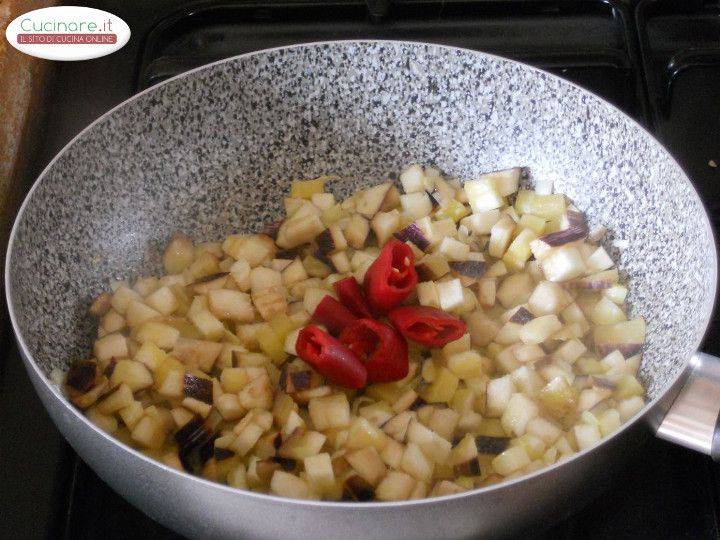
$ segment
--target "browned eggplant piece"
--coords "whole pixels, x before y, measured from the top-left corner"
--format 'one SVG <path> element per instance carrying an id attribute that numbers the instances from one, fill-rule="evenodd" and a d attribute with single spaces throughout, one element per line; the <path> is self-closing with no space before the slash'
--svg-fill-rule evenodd
<path id="1" fill-rule="evenodd" d="M 430 241 L 425 237 L 421 229 L 414 222 L 394 234 L 395 238 L 404 242 L 411 242 L 416 245 L 419 249 L 425 251 L 430 244 Z"/>
<path id="2" fill-rule="evenodd" d="M 322 385 L 322 378 L 304 362 L 296 360 L 292 362 L 284 364 L 281 370 L 279 382 L 279 386 L 286 394 L 293 394 L 315 388 Z"/>
<path id="3" fill-rule="evenodd" d="M 207 426 L 201 418 L 196 416 L 188 422 L 176 432 L 174 437 L 179 446 L 178 455 L 181 463 L 186 471 L 197 474 L 201 471 L 204 464 L 214 453 L 214 443 L 215 435 L 211 429 Z"/>
<path id="4" fill-rule="evenodd" d="M 199 446 L 198 450 L 198 454 L 201 465 L 209 460 L 214 457 L 215 450 L 214 445 L 215 441 L 218 437 L 218 434 L 213 434 L 209 439 Z"/>
<path id="5" fill-rule="evenodd" d="M 343 482 L 343 499 L 348 500 L 361 502 L 370 501 L 374 498 L 375 492 L 373 486 L 357 474 L 352 474 Z"/>
<path id="6" fill-rule="evenodd" d="M 297 461 L 293 459 L 289 458 L 284 458 L 279 456 L 275 456 L 270 459 L 279 464 L 282 469 L 287 472 L 291 472 L 295 470 L 297 466 Z"/>
<path id="7" fill-rule="evenodd" d="M 302 253 L 302 249 L 298 248 L 292 248 L 294 249 L 281 250 L 276 253 L 276 258 L 285 259 L 295 259 L 298 255 Z"/>
<path id="8" fill-rule="evenodd" d="M 190 286 L 205 284 L 209 283 L 216 280 L 227 277 L 229 274 L 229 272 L 217 272 L 219 273 L 212 274 L 198 279 L 191 283 Z"/>
<path id="9" fill-rule="evenodd" d="M 184 396 L 197 399 L 206 403 L 212 404 L 213 400 L 212 392 L 213 392 L 212 380 L 198 377 L 190 373 L 186 373 L 184 377 Z"/>
<path id="10" fill-rule="evenodd" d="M 203 419 L 197 416 L 187 422 L 187 423 L 175 433 L 174 437 L 181 450 L 192 447 L 196 447 L 210 439 L 213 434 L 204 423 Z"/>
<path id="11" fill-rule="evenodd" d="M 496 455 L 501 453 L 508 448 L 510 442 L 510 438 L 504 437 L 481 436 L 475 438 L 477 448 L 479 453 Z"/>
<path id="12" fill-rule="evenodd" d="M 335 242 L 331 233 L 330 229 L 326 229 L 316 237 L 316 241 L 318 248 L 315 256 L 319 258 L 324 258 L 329 253 L 333 252 L 336 248 Z"/>
<path id="13" fill-rule="evenodd" d="M 484 261 L 466 260 L 468 261 L 457 261 L 450 263 L 450 266 L 453 271 L 463 276 L 475 279 L 478 279 L 483 276 L 487 268 L 486 262 Z"/>
<path id="14" fill-rule="evenodd" d="M 523 307 L 519 307 L 508 321 L 511 322 L 523 325 L 535 318 L 534 316 L 530 311 Z"/>
<path id="15" fill-rule="evenodd" d="M 462 463 L 456 464 L 454 467 L 454 471 L 455 475 L 460 476 L 476 476 L 481 474 L 481 468 L 479 458 L 476 456 L 471 459 Z"/>
<path id="16" fill-rule="evenodd" d="M 98 367 L 97 362 L 90 360 L 74 361 L 67 374 L 66 381 L 66 385 L 70 388 L 80 393 L 88 392 L 95 384 L 98 373 Z"/>
<path id="17" fill-rule="evenodd" d="M 316 259 L 315 265 L 316 267 L 318 262 L 328 267 L 327 271 L 327 275 L 331 274 L 332 262 L 327 253 L 323 252 L 322 249 L 318 248 L 309 256 Z M 306 261 L 312 265 L 313 263 L 312 261 L 307 261 L 306 257 Z M 325 272 L 325 270 L 322 271 Z"/>
<path id="18" fill-rule="evenodd" d="M 235 456 L 235 452 L 227 449 L 215 447 L 213 456 L 215 460 L 219 462 L 232 457 Z"/>
<path id="19" fill-rule="evenodd" d="M 282 468 L 280 464 L 276 462 L 271 458 L 268 458 L 258 461 L 255 466 L 256 468 L 256 473 L 258 477 L 263 484 L 269 484 L 272 477 L 274 473 Z"/>
<path id="20" fill-rule="evenodd" d="M 96 380 L 95 384 L 92 389 L 82 394 L 74 390 L 70 389 L 70 399 L 76 406 L 82 409 L 86 409 L 93 405 L 109 388 L 109 382 L 108 378 L 101 374 Z"/>
<path id="21" fill-rule="evenodd" d="M 408 410 L 416 411 L 417 410 L 421 407 L 427 404 L 427 403 L 422 397 L 418 396 L 408 408 Z"/>
<path id="22" fill-rule="evenodd" d="M 112 357 L 103 371 L 103 373 L 108 379 L 111 378 L 114 371 L 115 367 L 117 364 L 117 359 L 113 357 L 113 359 Z"/>

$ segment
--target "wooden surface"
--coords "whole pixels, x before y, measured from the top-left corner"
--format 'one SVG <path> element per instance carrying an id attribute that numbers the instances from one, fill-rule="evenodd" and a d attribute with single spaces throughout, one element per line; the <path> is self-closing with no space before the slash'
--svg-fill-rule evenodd
<path id="1" fill-rule="evenodd" d="M 0 85 L 0 243 L 3 260 L 8 233 L 20 202 L 20 196 L 25 190 L 23 184 L 24 174 L 33 157 L 42 135 L 42 117 L 39 113 L 44 96 L 44 87 L 51 70 L 50 62 L 32 57 L 19 52 L 10 45 L 4 37 L 7 24 L 20 14 L 36 9 L 53 5 L 58 2 L 46 0 L 0 0 Z"/>

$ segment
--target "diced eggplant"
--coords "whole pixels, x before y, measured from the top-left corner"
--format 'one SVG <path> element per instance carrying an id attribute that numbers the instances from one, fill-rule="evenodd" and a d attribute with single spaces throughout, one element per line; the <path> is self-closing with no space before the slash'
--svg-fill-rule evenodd
<path id="1" fill-rule="evenodd" d="M 217 462 L 236 456 L 236 453 L 231 450 L 225 448 L 221 448 L 215 447 L 213 456 Z"/>
<path id="2" fill-rule="evenodd" d="M 425 185 L 426 181 L 425 174 L 421 166 L 417 164 L 411 165 L 401 173 L 399 179 L 406 194 L 407 193 L 411 193 L 424 191 L 426 186 Z"/>
<path id="3" fill-rule="evenodd" d="M 265 321 L 270 320 L 278 314 L 282 314 L 287 312 L 287 301 L 284 292 L 284 288 L 280 287 L 270 288 L 265 290 L 252 293 L 252 299 L 255 307 Z"/>
<path id="4" fill-rule="evenodd" d="M 180 448 L 183 450 L 198 446 L 212 437 L 213 433 L 206 426 L 202 418 L 198 417 L 194 417 L 175 433 L 174 437 Z"/>
<path id="5" fill-rule="evenodd" d="M 478 179 L 465 182 L 464 187 L 464 191 L 466 195 L 473 212 L 481 212 L 499 208 L 505 205 L 505 199 L 498 191 L 494 179 L 486 177 L 481 177 Z"/>
<path id="6" fill-rule="evenodd" d="M 500 454 L 508 448 L 511 439 L 507 437 L 499 437 L 480 435 L 475 437 L 475 442 L 479 453 L 495 455 Z"/>
<path id="7" fill-rule="evenodd" d="M 168 274 L 176 274 L 181 272 L 194 260 L 194 248 L 192 240 L 182 233 L 176 233 L 171 239 L 166 248 L 163 255 L 163 264 L 165 269 Z"/>
<path id="8" fill-rule="evenodd" d="M 408 410 L 415 411 L 416 411 L 421 407 L 425 405 L 427 405 L 427 403 L 422 397 L 418 396 L 417 396 L 415 400 L 409 405 Z"/>
<path id="9" fill-rule="evenodd" d="M 398 229 L 400 225 L 400 213 L 396 210 L 392 210 L 388 212 L 378 212 L 371 221 L 371 228 L 378 242 L 378 245 L 384 245 L 393 235 Z"/>
<path id="10" fill-rule="evenodd" d="M 108 378 L 102 375 L 97 377 L 93 386 L 91 389 L 84 393 L 74 390 L 70 387 L 69 392 L 71 401 L 78 407 L 82 409 L 86 409 L 94 404 L 109 386 L 109 382 Z"/>
<path id="11" fill-rule="evenodd" d="M 516 227 L 516 223 L 509 215 L 503 215 L 492 227 L 490 235 L 490 240 L 488 246 L 488 253 L 492 256 L 498 258 L 502 258 L 512 239 Z"/>
<path id="12" fill-rule="evenodd" d="M 523 325 L 532 320 L 534 316 L 529 310 L 520 305 L 510 318 L 509 322 L 515 323 Z"/>
<path id="13" fill-rule="evenodd" d="M 98 372 L 98 366 L 97 362 L 91 360 L 75 361 L 67 372 L 66 382 L 67 386 L 78 392 L 83 393 L 87 392 L 95 385 Z"/>
<path id="14" fill-rule="evenodd" d="M 393 185 L 390 181 L 385 183 L 369 188 L 357 194 L 355 198 L 355 208 L 358 213 L 369 219 L 373 217 L 380 209 L 388 192 Z"/>
<path id="15" fill-rule="evenodd" d="M 567 210 L 565 216 L 568 226 L 563 230 L 550 233 L 541 237 L 540 240 L 544 242 L 548 245 L 554 247 L 560 246 L 568 243 L 583 239 L 587 236 L 589 231 L 585 217 L 583 213 L 571 210 Z"/>
<path id="16" fill-rule="evenodd" d="M 604 387 L 594 386 L 593 387 L 582 390 L 579 394 L 577 401 L 577 409 L 581 411 L 587 411 L 591 409 L 601 402 L 608 398 L 612 395 L 613 390 Z"/>
<path id="17" fill-rule="evenodd" d="M 433 211 L 438 209 L 440 207 L 442 198 L 438 191 L 434 190 L 433 192 L 427 191 L 426 192 L 431 204 L 431 207 Z"/>
<path id="18" fill-rule="evenodd" d="M 344 230 L 344 233 L 350 246 L 356 249 L 362 249 L 367 241 L 370 230 L 370 225 L 369 221 L 359 214 L 353 214 Z"/>
<path id="19" fill-rule="evenodd" d="M 278 233 L 276 241 L 278 248 L 291 249 L 311 241 L 326 228 L 324 224 L 318 215 L 306 215 L 308 216 L 293 217 L 283 222 Z"/>
<path id="20" fill-rule="evenodd" d="M 586 269 L 583 259 L 578 249 L 573 245 L 565 245 L 555 248 L 551 248 L 547 253 L 542 256 L 541 266 L 546 277 L 549 281 L 555 282 L 566 281 L 580 276 L 584 274 Z"/>
<path id="21" fill-rule="evenodd" d="M 291 391 L 301 391 L 309 389 L 311 387 L 312 375 L 312 371 L 303 371 L 299 372 L 292 372 L 289 377 L 290 380 L 288 385 L 286 386 L 286 390 L 291 389 Z"/>
<path id="22" fill-rule="evenodd" d="M 419 278 L 422 281 L 432 281 L 437 280 L 445 275 L 450 271 L 450 267 L 445 258 L 438 254 L 434 253 L 425 256 L 416 264 L 415 268 Z"/>
<path id="23" fill-rule="evenodd" d="M 581 278 L 575 280 L 569 283 L 569 285 L 576 288 L 592 290 L 602 290 L 611 288 L 618 283 L 619 278 L 618 269 L 612 269 L 603 271 Z"/>
<path id="24" fill-rule="evenodd" d="M 363 502 L 370 501 L 375 497 L 375 490 L 372 485 L 365 480 L 360 476 L 356 474 L 353 474 L 344 480 L 343 487 L 343 499 L 353 501 Z"/>
<path id="25" fill-rule="evenodd" d="M 614 350 L 618 350 L 627 358 L 632 356 L 641 351 L 645 340 L 646 325 L 644 319 L 637 318 L 632 320 L 603 326 L 599 326 L 594 329 L 593 337 L 597 351 L 601 356 L 605 356 Z"/>
<path id="26" fill-rule="evenodd" d="M 213 400 L 213 389 L 212 380 L 198 377 L 190 373 L 185 373 L 184 380 L 184 395 L 207 403 L 212 404 Z"/>
<path id="27" fill-rule="evenodd" d="M 403 229 L 393 234 L 398 239 L 404 242 L 411 242 L 417 246 L 420 249 L 424 251 L 429 247 L 430 243 L 429 239 L 424 234 L 415 221 Z"/>
<path id="28" fill-rule="evenodd" d="M 324 255 L 333 252 L 336 248 L 334 240 L 332 235 L 329 229 L 326 229 L 316 237 L 316 241 L 318 245 L 318 252 L 324 259 Z"/>
<path id="29" fill-rule="evenodd" d="M 481 278 L 487 269 L 487 264 L 485 261 L 473 260 L 468 260 L 464 261 L 456 261 L 450 263 L 450 268 L 455 272 L 463 276 L 475 279 Z"/>
<path id="30" fill-rule="evenodd" d="M 111 358 L 106 366 L 103 371 L 103 373 L 109 380 L 112 376 L 114 371 L 117 364 L 117 359 L 115 358 Z"/>
<path id="31" fill-rule="evenodd" d="M 389 420 L 382 426 L 382 430 L 388 435 L 399 442 L 404 442 L 410 422 L 417 417 L 416 413 L 407 410 L 398 414 Z M 422 405 L 418 405 L 419 408 Z"/>
<path id="32" fill-rule="evenodd" d="M 302 249 L 299 247 L 291 249 L 279 250 L 276 254 L 276 258 L 283 259 L 295 259 L 298 255 L 302 253 Z"/>
<path id="33" fill-rule="evenodd" d="M 171 354 L 175 358 L 179 359 L 188 369 L 199 369 L 205 372 L 209 372 L 223 349 L 223 345 L 212 341 L 191 339 L 183 338 L 179 338 L 176 342 Z"/>
<path id="34" fill-rule="evenodd" d="M 297 460 L 289 458 L 285 458 L 278 456 L 274 456 L 270 459 L 275 463 L 279 464 L 281 469 L 287 472 L 293 472 L 297 467 Z"/>
<path id="35" fill-rule="evenodd" d="M 220 272 L 213 274 L 202 277 L 196 280 L 188 286 L 194 287 L 196 285 L 206 284 L 219 279 L 227 277 L 229 274 L 229 272 Z"/>
<path id="36" fill-rule="evenodd" d="M 214 443 L 218 436 L 217 434 L 213 434 L 212 436 L 198 447 L 198 453 L 199 461 L 203 464 L 214 457 L 215 448 L 214 447 Z"/>
<path id="37" fill-rule="evenodd" d="M 276 471 L 281 470 L 282 466 L 271 458 L 267 459 L 263 459 L 257 462 L 255 466 L 256 473 L 259 479 L 262 484 L 266 485 L 270 483 L 271 479 Z"/>
<path id="38" fill-rule="evenodd" d="M 379 211 L 386 212 L 396 209 L 400 206 L 400 192 L 398 188 L 394 185 L 392 185 L 386 194 L 384 198 L 381 206 Z"/>
<path id="39" fill-rule="evenodd" d="M 431 201 L 426 192 L 419 192 L 399 196 L 404 214 L 408 216 L 412 219 L 419 219 L 429 215 L 432 212 L 433 208 Z"/>
<path id="40" fill-rule="evenodd" d="M 481 474 L 481 467 L 479 458 L 476 456 L 471 459 L 462 463 L 454 465 L 453 470 L 456 476 L 476 476 Z"/>
<path id="41" fill-rule="evenodd" d="M 286 394 L 293 394 L 319 387 L 322 383 L 322 377 L 300 360 L 295 361 L 284 364 L 280 372 L 280 376 L 278 385 Z"/>
<path id="42" fill-rule="evenodd" d="M 178 455 L 182 464 L 184 469 L 190 472 L 198 473 L 202 466 L 214 453 L 214 434 L 212 431 L 200 417 L 195 417 L 184 425 L 181 429 L 176 432 L 174 437 L 179 447 Z"/>
<path id="43" fill-rule="evenodd" d="M 486 178 L 491 179 L 498 193 L 503 196 L 509 196 L 517 192 L 521 178 L 527 177 L 527 169 L 524 167 L 515 167 L 502 170 L 481 174 L 480 179 Z"/>

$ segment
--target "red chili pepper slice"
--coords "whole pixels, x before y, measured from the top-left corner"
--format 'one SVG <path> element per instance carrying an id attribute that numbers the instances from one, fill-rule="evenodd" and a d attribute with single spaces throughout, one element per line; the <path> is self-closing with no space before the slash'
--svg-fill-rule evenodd
<path id="1" fill-rule="evenodd" d="M 337 281 L 333 285 L 341 303 L 345 306 L 356 316 L 360 318 L 373 318 L 373 315 L 362 290 L 355 278 L 353 276 Z"/>
<path id="2" fill-rule="evenodd" d="M 360 358 L 367 370 L 369 383 L 379 383 L 397 381 L 407 376 L 409 370 L 408 349 L 406 340 L 393 328 L 388 325 L 372 319 L 358 319 L 344 330 L 340 337 L 341 342 Z"/>
<path id="3" fill-rule="evenodd" d="M 336 335 L 340 334 L 342 330 L 357 319 L 350 310 L 330 295 L 326 295 L 317 306 L 312 315 L 312 320 L 327 327 L 331 334 Z"/>
<path id="4" fill-rule="evenodd" d="M 376 311 L 384 313 L 401 303 L 414 289 L 418 280 L 414 265 L 414 255 L 412 249 L 405 243 L 392 239 L 385 244 L 378 257 L 369 268 L 366 273 L 364 284 L 367 297 L 370 307 Z"/>
<path id="5" fill-rule="evenodd" d="M 458 339 L 467 332 L 467 327 L 464 321 L 435 308 L 426 306 L 400 306 L 390 311 L 388 317 L 392 323 L 399 331 L 406 338 L 429 347 L 441 347 L 450 342 Z"/>
<path id="6" fill-rule="evenodd" d="M 367 372 L 366 368 L 355 353 L 337 339 L 315 326 L 310 325 L 302 329 L 299 333 L 296 345 L 297 355 L 332 383 L 345 388 L 354 389 L 362 388 L 367 383 Z"/>

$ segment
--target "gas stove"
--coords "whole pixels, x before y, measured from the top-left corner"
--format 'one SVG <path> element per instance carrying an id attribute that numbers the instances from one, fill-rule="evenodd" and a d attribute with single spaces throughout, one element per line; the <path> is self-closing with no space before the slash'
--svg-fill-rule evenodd
<path id="1" fill-rule="evenodd" d="M 366 38 L 436 42 L 499 54 L 541 67 L 573 81 L 611 101 L 654 133 L 676 156 L 696 185 L 717 227 L 720 221 L 720 3 L 704 1 L 538 0 L 470 0 L 448 1 L 404 0 L 316 0 L 205 2 L 108 0 L 83 3 L 113 12 L 128 22 L 134 35 L 123 50 L 98 60 L 58 64 L 45 110 L 44 142 L 27 177 L 25 189 L 57 151 L 82 128 L 111 107 L 135 93 L 172 76 L 211 61 L 264 48 L 302 42 Z M 178 537 L 122 500 L 81 461 L 54 428 L 31 387 L 15 347 L 9 327 L 4 328 L 6 356 L 0 367 L 0 427 L 3 439 L 2 530 L 19 537 L 83 538 Z M 607 472 L 617 478 L 613 488 L 563 521 L 538 530 L 537 538 L 720 538 L 720 469 L 707 458 L 648 436 L 644 446 L 634 449 L 626 469 Z M 703 350 L 720 355 L 720 321 L 713 319 Z"/>

